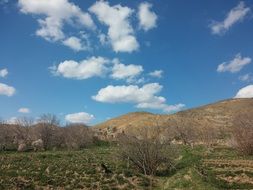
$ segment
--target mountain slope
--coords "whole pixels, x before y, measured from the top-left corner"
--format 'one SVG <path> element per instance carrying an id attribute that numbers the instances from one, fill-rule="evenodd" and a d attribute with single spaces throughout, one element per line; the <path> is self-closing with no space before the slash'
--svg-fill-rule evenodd
<path id="1" fill-rule="evenodd" d="M 230 128 L 235 117 L 239 113 L 247 113 L 253 115 L 253 98 L 248 99 L 232 99 L 226 100 L 211 104 L 179 112 L 174 114 L 168 115 L 162 115 L 154 114 L 146 112 L 135 112 L 120 116 L 109 120 L 99 124 L 93 127 L 94 131 L 99 131 L 100 134 L 109 137 L 113 137 L 117 134 L 130 129 L 137 128 L 141 128 L 147 126 L 152 127 L 157 126 L 161 126 L 168 127 L 174 125 L 184 125 L 197 124 L 203 126 L 222 127 L 228 129 Z"/>

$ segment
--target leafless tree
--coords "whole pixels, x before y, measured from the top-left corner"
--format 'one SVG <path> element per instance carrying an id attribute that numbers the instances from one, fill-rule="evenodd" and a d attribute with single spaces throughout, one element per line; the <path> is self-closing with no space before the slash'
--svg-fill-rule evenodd
<path id="1" fill-rule="evenodd" d="M 0 125 L 0 150 L 7 150 L 11 149 L 12 150 L 16 148 L 16 145 L 14 143 L 14 135 L 15 127 L 14 125 L 10 125 L 3 123 L 1 124 Z"/>
<path id="2" fill-rule="evenodd" d="M 233 123 L 234 125 L 232 133 L 232 138 L 234 138 L 235 142 L 235 146 L 237 149 L 239 151 L 244 154 L 249 155 L 253 155 L 253 118 L 251 114 L 252 113 L 245 112 L 243 113 L 241 113 L 236 116 Z"/>
<path id="3" fill-rule="evenodd" d="M 218 127 L 213 127 L 210 123 L 208 124 L 200 125 L 200 124 L 196 126 L 196 142 L 199 143 L 200 143 L 210 148 L 217 143 L 217 142 L 219 138 L 220 131 L 216 128 Z"/>
<path id="4" fill-rule="evenodd" d="M 37 122 L 30 118 L 23 117 L 16 120 L 14 124 L 4 123 L 0 123 L 0 150 L 6 150 L 8 149 L 21 151 L 32 150 L 38 151 L 38 150 L 61 149 L 67 148 L 72 149 L 80 149 L 86 147 L 91 144 L 94 140 L 94 136 L 93 131 L 86 126 L 81 124 L 72 124 L 65 127 L 60 127 L 59 121 L 55 115 L 49 114 L 44 114 L 39 118 Z"/>
<path id="5" fill-rule="evenodd" d="M 185 145 L 190 145 L 192 146 L 196 140 L 197 132 L 196 134 L 196 130 L 195 126 L 197 124 L 193 122 L 192 119 L 190 119 L 182 116 L 173 120 L 173 121 L 170 127 L 169 128 L 170 132 L 173 134 L 175 139 L 180 141 Z"/>
<path id="6" fill-rule="evenodd" d="M 167 163 L 171 164 L 171 160 L 168 151 L 170 146 L 170 142 L 169 142 L 161 136 L 161 128 L 157 127 L 144 127 L 146 128 L 141 128 L 133 132 L 129 131 L 123 134 L 119 135 L 118 140 L 120 148 L 120 155 L 125 159 L 131 163 L 134 167 L 140 170 L 143 174 L 147 175 L 151 175 L 151 176 L 156 174 L 157 170 L 162 164 Z"/>
<path id="7" fill-rule="evenodd" d="M 33 118 L 23 117 L 21 117 L 16 120 L 16 137 L 19 142 L 22 142 L 26 144 L 30 144 L 32 140 L 31 133 L 31 128 L 33 124 L 34 126 L 34 122 Z"/>
<path id="8" fill-rule="evenodd" d="M 62 140 L 61 136 L 57 127 L 59 126 L 59 121 L 55 115 L 51 114 L 44 114 L 39 118 L 37 126 L 37 131 L 39 136 L 38 139 L 41 139 L 43 142 L 44 149 L 47 150 L 53 148 L 61 143 L 60 140 Z"/>
<path id="9" fill-rule="evenodd" d="M 68 124 L 64 129 L 63 127 L 64 131 L 65 146 L 70 149 L 79 149 L 84 148 L 93 143 L 93 132 L 86 126 L 82 124 Z"/>

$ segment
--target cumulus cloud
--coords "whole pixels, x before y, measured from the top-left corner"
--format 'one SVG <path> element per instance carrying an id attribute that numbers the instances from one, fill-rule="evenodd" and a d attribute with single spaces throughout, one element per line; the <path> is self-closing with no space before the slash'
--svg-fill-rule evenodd
<path id="1" fill-rule="evenodd" d="M 184 106 L 185 105 L 181 104 L 174 106 L 168 105 L 166 104 L 166 100 L 164 97 L 155 95 L 157 94 L 162 90 L 162 86 L 157 83 L 150 83 L 140 87 L 136 86 L 138 85 L 134 85 L 124 86 L 126 85 L 118 86 L 114 86 L 110 85 L 104 88 L 100 89 L 96 96 L 92 96 L 92 100 L 93 99 L 100 102 L 109 103 L 131 103 L 136 104 L 137 109 L 138 108 L 159 109 L 160 109 L 166 112 L 178 111 L 178 110 L 183 108 Z"/>
<path id="2" fill-rule="evenodd" d="M 229 12 L 224 20 L 219 22 L 215 21 L 210 25 L 211 30 L 213 34 L 222 34 L 229 30 L 233 25 L 243 20 L 248 13 L 250 12 L 250 8 L 245 6 L 245 3 L 241 1 L 238 5 L 231 10 Z"/>
<path id="3" fill-rule="evenodd" d="M 83 44 L 81 39 L 73 36 L 72 36 L 68 38 L 63 41 L 63 44 L 68 47 L 74 50 L 74 51 L 78 51 L 87 50 L 90 48 L 88 47 Z"/>
<path id="4" fill-rule="evenodd" d="M 239 80 L 245 82 L 249 82 L 253 81 L 253 75 L 250 73 L 243 75 L 239 77 Z"/>
<path id="5" fill-rule="evenodd" d="M 62 62 L 57 66 L 52 67 L 50 68 L 52 72 L 56 75 L 59 75 L 64 77 L 67 78 L 80 79 L 78 80 L 85 79 L 86 79 L 97 76 L 100 77 L 105 75 L 108 69 L 106 66 L 106 65 L 109 61 L 106 59 L 102 57 L 92 57 L 85 60 L 78 62 L 71 60 L 67 60 L 63 62 Z"/>
<path id="6" fill-rule="evenodd" d="M 128 7 L 119 5 L 119 4 L 114 6 L 110 6 L 108 2 L 104 1 L 98 1 L 92 5 L 89 9 L 90 12 L 95 14 L 100 22 L 105 25 L 109 27 L 108 29 L 108 33 L 107 34 L 113 49 L 116 52 L 131 52 L 136 50 L 140 47 L 134 35 L 134 31 L 130 23 L 130 17 L 134 11 L 134 10 Z M 105 39 L 104 36 L 103 39 Z"/>
<path id="7" fill-rule="evenodd" d="M 127 65 L 120 62 L 119 59 L 115 59 L 111 60 L 103 57 L 92 57 L 87 59 L 79 62 L 72 60 L 68 60 L 61 62 L 57 67 L 56 65 L 49 68 L 54 75 L 58 76 L 62 76 L 66 78 L 78 79 L 80 80 L 87 79 L 93 77 L 111 77 L 112 79 L 119 80 L 124 80 L 128 83 L 142 83 L 146 80 L 142 77 L 140 77 L 141 74 L 144 70 L 142 66 L 141 65 L 137 65 L 131 64 Z"/>
<path id="8" fill-rule="evenodd" d="M 80 113 L 75 113 L 66 115 L 65 118 L 66 121 L 72 123 L 82 123 L 87 124 L 89 123 L 95 118 L 94 115 L 84 112 L 78 112 Z"/>
<path id="9" fill-rule="evenodd" d="M 7 76 L 8 75 L 8 71 L 5 67 L 5 69 L 0 70 L 0 77 L 4 77 L 3 78 Z"/>
<path id="10" fill-rule="evenodd" d="M 94 22 L 88 13 L 84 12 L 76 5 L 72 3 L 67 0 L 26 0 L 19 0 L 18 2 L 21 12 L 25 14 L 30 14 L 42 16 L 46 18 L 40 18 L 37 20 L 40 26 L 40 28 L 36 31 L 36 35 L 37 35 L 49 41 L 57 41 L 62 40 L 64 44 L 75 50 L 79 49 L 78 45 L 78 40 L 72 37 L 67 38 L 63 31 L 65 23 L 73 25 L 72 26 L 76 25 L 87 28 L 91 29 L 95 28 Z"/>
<path id="11" fill-rule="evenodd" d="M 239 54 L 237 54 L 234 59 L 228 62 L 225 62 L 219 65 L 217 69 L 218 72 L 229 72 L 234 73 L 238 72 L 245 66 L 251 63 L 251 58 L 249 57 L 243 57 Z"/>
<path id="12" fill-rule="evenodd" d="M 114 59 L 113 62 L 114 62 L 114 66 L 112 68 L 112 72 L 111 77 L 114 79 L 125 79 L 129 82 L 132 83 L 130 82 L 136 81 L 136 77 L 140 75 L 143 71 L 143 67 L 141 65 L 137 65 L 131 64 L 127 65 L 120 63 L 121 62 L 117 59 Z"/>
<path id="13" fill-rule="evenodd" d="M 20 113 L 30 113 L 30 109 L 28 108 L 22 107 L 24 108 L 21 108 L 17 111 Z"/>
<path id="14" fill-rule="evenodd" d="M 163 71 L 161 70 L 156 70 L 154 71 L 149 73 L 148 75 L 153 77 L 160 78 L 162 77 Z"/>
<path id="15" fill-rule="evenodd" d="M 155 27 L 156 27 L 157 17 L 157 15 L 152 11 L 151 10 L 152 6 L 153 5 L 147 2 L 144 2 L 139 5 L 138 15 L 139 23 L 139 27 L 147 31 Z"/>
<path id="16" fill-rule="evenodd" d="M 14 87 L 6 85 L 7 84 L 0 83 L 0 95 L 2 95 L 9 96 L 9 97 L 14 95 L 16 90 L 15 89 Z"/>
<path id="17" fill-rule="evenodd" d="M 245 87 L 240 89 L 237 93 L 235 97 L 236 98 L 253 98 L 253 85 L 249 85 Z"/>

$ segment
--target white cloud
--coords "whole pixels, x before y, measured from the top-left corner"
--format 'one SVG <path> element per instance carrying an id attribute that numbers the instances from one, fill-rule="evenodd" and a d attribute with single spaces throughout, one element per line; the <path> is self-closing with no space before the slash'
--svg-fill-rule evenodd
<path id="1" fill-rule="evenodd" d="M 241 2 L 229 12 L 224 20 L 225 21 L 218 22 L 214 21 L 210 26 L 211 29 L 213 34 L 222 34 L 229 30 L 232 26 L 238 22 L 243 21 L 243 20 L 248 13 L 250 12 L 250 8 L 249 7 L 245 7 L 245 3 L 241 1 Z"/>
<path id="2" fill-rule="evenodd" d="M 16 117 L 12 117 L 10 118 L 5 122 L 8 124 L 13 124 L 13 125 L 18 123 L 18 118 Z"/>
<path id="3" fill-rule="evenodd" d="M 20 113 L 30 113 L 30 109 L 28 108 L 21 108 L 17 111 Z"/>
<path id="4" fill-rule="evenodd" d="M 37 35 L 47 40 L 52 41 L 64 40 L 65 36 L 63 29 L 65 23 L 72 24 L 72 26 L 76 25 L 87 28 L 91 29 L 95 28 L 93 21 L 88 13 L 83 12 L 78 6 L 72 3 L 67 0 L 19 0 L 18 4 L 22 13 L 27 14 L 32 14 L 36 15 L 45 16 L 45 18 L 37 20 L 40 26 L 40 27 L 36 32 Z"/>
<path id="5" fill-rule="evenodd" d="M 245 66 L 246 66 L 246 65 L 251 63 L 251 58 L 249 57 L 243 57 L 239 54 L 237 54 L 234 59 L 228 62 L 225 62 L 219 65 L 217 69 L 218 72 L 226 72 L 226 71 L 228 72 L 235 73 L 239 71 Z"/>
<path id="6" fill-rule="evenodd" d="M 0 83 L 0 95 L 4 95 L 9 96 L 9 97 L 14 95 L 16 90 L 15 89 L 14 87 L 6 85 L 7 84 Z"/>
<path id="7" fill-rule="evenodd" d="M 120 86 L 114 86 L 110 85 L 104 88 L 100 89 L 96 96 L 92 96 L 92 100 L 93 99 L 100 102 L 109 103 L 135 103 L 137 108 L 159 109 L 160 109 L 166 112 L 178 111 L 180 109 L 185 106 L 182 104 L 180 104 L 176 106 L 167 105 L 166 103 L 166 99 L 164 97 L 160 96 L 155 96 L 161 91 L 162 87 L 162 86 L 157 83 L 150 83 L 140 87 L 136 86 L 138 85 Z"/>
<path id="8" fill-rule="evenodd" d="M 82 43 L 81 39 L 73 36 L 72 36 L 68 38 L 63 41 L 63 44 L 68 47 L 76 51 L 88 50 L 90 48 L 86 46 Z"/>
<path id="9" fill-rule="evenodd" d="M 3 69 L 1 70 L 0 71 L 0 77 L 6 77 L 8 74 L 8 70 L 7 69 Z"/>
<path id="10" fill-rule="evenodd" d="M 147 31 L 155 27 L 156 27 L 157 17 L 157 15 L 149 9 L 151 9 L 153 5 L 147 2 L 144 2 L 139 5 L 138 15 L 139 23 L 139 27 Z"/>
<path id="11" fill-rule="evenodd" d="M 249 82 L 253 81 L 253 75 L 249 73 L 244 75 L 243 75 L 239 77 L 239 81 L 240 80 L 244 82 Z"/>
<path id="12" fill-rule="evenodd" d="M 253 85 L 249 85 L 245 87 L 240 89 L 237 93 L 235 97 L 236 98 L 253 98 Z"/>
<path id="13" fill-rule="evenodd" d="M 163 71 L 161 70 L 156 70 L 154 71 L 149 73 L 149 77 L 150 76 L 158 78 L 161 78 L 163 73 Z"/>
<path id="14" fill-rule="evenodd" d="M 100 33 L 98 36 L 99 40 L 102 45 L 107 45 L 109 43 L 108 38 L 108 36 L 104 35 L 106 34 Z"/>
<path id="15" fill-rule="evenodd" d="M 139 77 L 143 71 L 144 70 L 142 66 L 141 65 L 137 65 L 131 64 L 127 65 L 120 63 L 119 59 L 114 58 L 116 59 L 111 60 L 103 57 L 92 57 L 85 60 L 83 60 L 79 62 L 72 60 L 67 60 L 62 62 L 57 66 L 53 66 L 49 68 L 54 75 L 58 76 L 62 76 L 66 78 L 79 79 L 79 80 L 86 79 L 93 77 L 102 77 L 107 76 L 117 80 L 124 80 L 128 83 L 135 83 L 137 84 L 145 82 L 145 80 L 143 77 Z"/>
<path id="16" fill-rule="evenodd" d="M 84 112 L 78 112 L 80 113 L 75 113 L 66 115 L 65 118 L 66 121 L 72 123 L 82 123 L 86 124 L 91 122 L 95 117 L 92 115 L 88 113 Z"/>
<path id="17" fill-rule="evenodd" d="M 136 77 L 140 75 L 143 71 L 143 67 L 140 65 L 133 65 L 135 64 L 126 65 L 122 64 L 118 59 L 114 59 L 113 62 L 114 62 L 114 66 L 112 68 L 112 72 L 111 77 L 114 79 L 126 79 L 128 82 L 132 82 L 137 80 Z"/>
<path id="18" fill-rule="evenodd" d="M 107 73 L 108 68 L 105 66 L 109 61 L 106 59 L 102 57 L 91 57 L 91 58 L 78 62 L 71 60 L 67 60 L 63 62 L 61 62 L 58 66 L 54 67 L 56 66 L 50 68 L 54 74 L 62 76 L 66 78 L 81 79 L 86 79 L 97 76 L 101 77 Z"/>
<path id="19" fill-rule="evenodd" d="M 97 16 L 99 21 L 109 27 L 108 32 L 108 39 L 110 39 L 110 42 L 114 51 L 117 52 L 131 52 L 136 50 L 140 47 L 134 35 L 134 31 L 131 25 L 130 24 L 129 18 L 132 14 L 134 11 L 128 7 L 124 7 L 120 5 L 110 6 L 108 2 L 104 1 L 98 1 L 92 5 L 89 9 L 89 11 L 93 13 Z"/>

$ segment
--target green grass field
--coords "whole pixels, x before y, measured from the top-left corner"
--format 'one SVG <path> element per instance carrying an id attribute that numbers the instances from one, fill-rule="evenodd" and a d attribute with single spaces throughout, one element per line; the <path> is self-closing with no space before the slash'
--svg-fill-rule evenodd
<path id="1" fill-rule="evenodd" d="M 160 173 L 151 180 L 150 177 L 145 176 L 136 171 L 132 168 L 128 168 L 117 156 L 117 146 L 102 146 L 100 147 L 94 147 L 80 151 L 70 151 L 28 152 L 24 153 L 10 152 L 4 152 L 0 153 L 0 189 L 192 189 L 196 190 L 227 189 L 253 189 L 253 157 L 243 157 L 239 155 L 233 150 L 221 147 L 210 150 L 202 147 L 198 147 L 191 149 L 188 147 L 180 147 L 178 158 L 174 161 L 176 166 L 164 173 Z M 112 172 L 107 174 L 100 169 L 103 162 Z M 149 186 L 152 180 L 152 187 Z"/>

